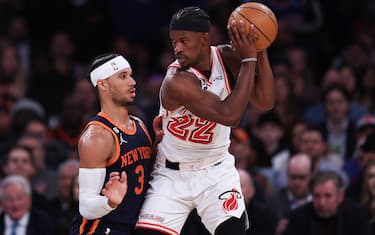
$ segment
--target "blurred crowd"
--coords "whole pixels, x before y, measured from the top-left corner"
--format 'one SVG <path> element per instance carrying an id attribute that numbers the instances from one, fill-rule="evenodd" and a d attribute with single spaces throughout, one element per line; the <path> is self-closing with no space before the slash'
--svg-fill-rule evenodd
<path id="1" fill-rule="evenodd" d="M 235 7 L 246 1 L 224 0 L 183 0 L 179 1 L 145 0 L 121 1 L 117 0 L 27 0 L 0 0 L 0 171 L 2 179 L 15 175 L 23 176 L 31 187 L 31 193 L 23 192 L 32 202 L 20 205 L 50 214 L 48 225 L 55 224 L 59 234 L 67 234 L 70 220 L 76 210 L 77 202 L 77 178 L 79 162 L 77 152 L 77 144 L 80 132 L 90 117 L 99 111 L 97 95 L 87 78 L 87 69 L 93 57 L 109 51 L 122 54 L 130 61 L 137 84 L 137 102 L 131 108 L 132 113 L 144 120 L 151 131 L 151 123 L 159 108 L 158 91 L 167 67 L 175 58 L 169 42 L 168 25 L 172 13 L 183 6 L 196 5 L 206 10 L 211 17 L 212 25 L 210 33 L 213 45 L 228 42 L 226 27 L 228 17 Z M 266 214 L 269 233 L 265 230 L 257 234 L 293 234 L 288 226 L 292 211 L 311 202 L 316 209 L 314 188 L 308 183 L 320 171 L 334 172 L 341 180 L 345 200 L 350 200 L 365 208 L 369 226 L 375 225 L 375 0 L 263 0 L 273 10 L 278 20 L 279 31 L 275 41 L 268 50 L 270 60 L 274 73 L 276 97 L 276 107 L 268 112 L 262 112 L 249 105 L 240 126 L 233 128 L 230 150 L 236 159 L 236 167 L 249 175 L 245 184 L 251 188 L 249 199 L 262 205 L 260 214 Z M 6 202 L 19 202 L 0 186 L 1 210 L 5 213 L 15 213 Z M 337 189 L 341 189 L 341 184 L 336 183 Z M 341 200 L 335 208 L 342 206 Z"/>

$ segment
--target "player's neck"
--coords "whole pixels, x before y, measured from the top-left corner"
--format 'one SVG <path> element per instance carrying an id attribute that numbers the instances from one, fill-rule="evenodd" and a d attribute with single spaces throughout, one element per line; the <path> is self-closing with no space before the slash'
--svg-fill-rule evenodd
<path id="1" fill-rule="evenodd" d="M 201 64 L 200 62 L 195 68 L 201 71 L 208 72 L 210 72 L 212 67 L 212 61 L 211 48 L 209 47 L 202 56 Z"/>
<path id="2" fill-rule="evenodd" d="M 124 126 L 128 125 L 130 120 L 129 115 L 128 109 L 125 107 L 119 107 L 107 106 L 103 106 L 101 110 L 101 112 L 105 113 L 106 114 L 114 121 L 118 124 L 120 125 L 124 125 Z"/>

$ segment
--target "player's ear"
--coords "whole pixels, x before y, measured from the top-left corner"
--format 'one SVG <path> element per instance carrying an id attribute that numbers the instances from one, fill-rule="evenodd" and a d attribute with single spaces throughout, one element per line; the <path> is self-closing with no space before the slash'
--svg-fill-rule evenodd
<path id="1" fill-rule="evenodd" d="M 98 88 L 102 89 L 106 89 L 107 85 L 106 80 L 98 80 L 97 83 Z"/>
<path id="2" fill-rule="evenodd" d="M 201 40 L 202 38 L 202 43 L 206 44 L 210 43 L 209 38 L 209 33 L 207 32 L 203 32 L 202 35 Z"/>

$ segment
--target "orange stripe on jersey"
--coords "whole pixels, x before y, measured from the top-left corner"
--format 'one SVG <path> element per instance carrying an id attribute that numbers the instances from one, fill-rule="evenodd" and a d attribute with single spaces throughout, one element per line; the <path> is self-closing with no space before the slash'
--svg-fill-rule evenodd
<path id="1" fill-rule="evenodd" d="M 152 145 L 152 141 L 151 136 L 150 136 L 148 131 L 145 125 L 141 119 L 135 116 L 131 115 L 131 117 L 138 121 L 140 125 L 144 131 L 149 140 L 151 145 Z"/>
<path id="2" fill-rule="evenodd" d="M 217 55 L 219 60 L 219 61 L 221 65 L 221 67 L 224 72 L 224 77 L 226 86 L 228 93 L 231 93 L 231 90 L 229 81 L 225 67 L 219 50 L 216 46 Z"/>
<path id="3" fill-rule="evenodd" d="M 84 219 L 83 217 L 82 222 L 79 228 L 79 234 L 81 235 L 82 233 L 83 235 L 84 229 L 88 221 L 85 217 Z"/>
<path id="4" fill-rule="evenodd" d="M 89 125 L 97 125 L 102 127 L 107 130 L 114 136 L 115 144 L 115 152 L 114 154 L 107 163 L 106 165 L 109 166 L 116 162 L 118 159 L 120 155 L 120 142 L 119 144 L 117 136 L 114 132 L 114 131 L 107 126 L 101 122 L 97 121 L 92 121 L 87 124 Z"/>
<path id="5" fill-rule="evenodd" d="M 94 233 L 98 226 L 99 225 L 100 219 L 96 219 L 93 223 L 91 227 L 88 232 L 88 235 L 92 235 Z"/>
<path id="6" fill-rule="evenodd" d="M 151 230 L 158 231 L 165 233 L 167 233 L 169 235 L 177 235 L 180 234 L 176 231 L 172 229 L 165 226 L 164 226 L 157 224 L 150 223 L 146 222 L 137 222 L 135 228 L 146 228 Z"/>
<path id="7" fill-rule="evenodd" d="M 99 112 L 98 115 L 99 116 L 103 117 L 107 119 L 109 121 L 115 126 L 121 130 L 128 135 L 134 135 L 136 132 L 136 127 L 135 123 L 132 123 L 132 127 L 133 126 L 131 130 L 128 130 L 121 127 L 123 126 L 119 124 L 111 119 L 108 115 L 103 112 Z"/>

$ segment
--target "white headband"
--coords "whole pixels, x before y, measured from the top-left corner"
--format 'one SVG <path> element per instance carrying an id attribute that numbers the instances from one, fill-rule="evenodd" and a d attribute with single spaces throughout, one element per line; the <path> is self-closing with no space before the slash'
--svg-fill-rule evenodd
<path id="1" fill-rule="evenodd" d="M 90 73 L 90 78 L 93 85 L 93 86 L 97 86 L 97 81 L 109 78 L 111 76 L 121 70 L 128 68 L 130 68 L 130 65 L 126 59 L 122 56 L 118 56 L 106 62 L 95 69 Z"/>

